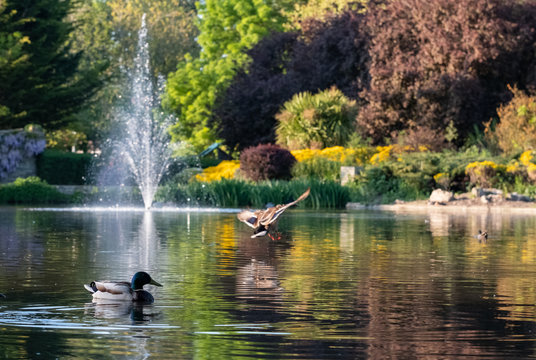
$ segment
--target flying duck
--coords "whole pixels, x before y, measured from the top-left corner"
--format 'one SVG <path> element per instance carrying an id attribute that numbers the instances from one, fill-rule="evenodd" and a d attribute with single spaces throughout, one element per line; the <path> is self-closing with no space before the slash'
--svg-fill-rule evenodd
<path id="1" fill-rule="evenodd" d="M 253 212 L 249 210 L 243 210 L 237 215 L 238 219 L 254 229 L 254 234 L 250 237 L 253 238 L 268 235 L 274 240 L 273 236 L 270 234 L 270 230 L 276 228 L 279 216 L 288 208 L 307 198 L 310 192 L 310 188 L 308 188 L 301 196 L 294 201 L 287 204 L 273 206 L 263 210 L 258 210 Z"/>

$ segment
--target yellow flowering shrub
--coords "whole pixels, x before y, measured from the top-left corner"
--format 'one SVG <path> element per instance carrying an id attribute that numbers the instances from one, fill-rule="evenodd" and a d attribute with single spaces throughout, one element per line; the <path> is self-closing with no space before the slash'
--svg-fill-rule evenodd
<path id="1" fill-rule="evenodd" d="M 290 151 L 299 163 L 314 158 L 322 158 L 327 160 L 359 165 L 364 164 L 371 154 L 371 149 L 367 147 L 355 148 L 345 148 L 341 146 L 335 146 L 322 149 L 323 150 L 315 149 L 303 149 Z"/>
<path id="2" fill-rule="evenodd" d="M 522 163 L 521 163 L 517 161 L 511 161 L 506 167 L 506 172 L 514 174 L 518 174 L 521 170 L 522 172 Z"/>
<path id="3" fill-rule="evenodd" d="M 467 165 L 466 168 L 466 173 L 468 173 L 468 170 L 475 169 L 475 171 L 479 172 L 485 169 L 485 168 L 489 168 L 496 169 L 499 165 L 491 161 L 485 160 L 487 161 L 480 161 L 473 162 Z"/>
<path id="4" fill-rule="evenodd" d="M 235 175 L 240 166 L 240 162 L 237 160 L 226 160 L 215 166 L 205 168 L 202 173 L 196 175 L 195 178 L 197 181 L 206 182 L 218 181 L 224 178 L 227 179 L 232 179 Z"/>
<path id="5" fill-rule="evenodd" d="M 528 166 L 532 163 L 533 157 L 533 152 L 532 150 L 529 150 L 525 151 L 520 155 L 519 160 L 523 165 Z"/>
<path id="6" fill-rule="evenodd" d="M 372 165 L 376 165 L 380 163 L 388 160 L 396 154 L 400 155 L 405 153 L 418 152 L 425 152 L 430 150 L 425 146 L 421 145 L 416 148 L 416 147 L 409 145 L 402 145 L 394 144 L 396 145 L 380 146 L 376 147 L 376 152 L 370 157 L 369 161 Z M 403 157 L 399 156 L 395 158 L 399 163 L 404 161 Z"/>
<path id="7" fill-rule="evenodd" d="M 370 163 L 374 165 L 378 164 L 385 161 L 389 159 L 392 149 L 393 151 L 393 147 L 394 146 L 391 145 L 387 146 L 379 146 L 377 147 L 377 151 L 370 159 Z"/>
<path id="8" fill-rule="evenodd" d="M 291 151 L 292 155 L 295 157 L 298 162 L 301 162 L 312 158 L 318 155 L 320 151 L 321 150 L 315 149 L 303 149 L 299 150 L 295 150 Z"/>
<path id="9" fill-rule="evenodd" d="M 492 161 L 485 160 L 487 161 L 473 162 L 467 165 L 465 169 L 465 173 L 470 177 L 470 182 L 475 185 L 483 187 L 491 187 L 495 185 L 499 180 L 499 176 L 506 173 L 507 169 L 507 166 L 495 163 Z"/>
<path id="10" fill-rule="evenodd" d="M 437 173 L 437 174 L 433 176 L 435 183 L 443 189 L 448 189 L 451 181 L 450 177 L 448 173 Z"/>
<path id="11" fill-rule="evenodd" d="M 418 147 L 418 151 L 423 152 L 429 151 L 428 147 L 424 145 L 419 145 Z"/>

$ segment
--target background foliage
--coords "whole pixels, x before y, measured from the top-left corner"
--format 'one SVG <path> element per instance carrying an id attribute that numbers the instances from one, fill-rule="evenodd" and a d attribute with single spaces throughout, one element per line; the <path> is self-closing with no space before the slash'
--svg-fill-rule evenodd
<path id="1" fill-rule="evenodd" d="M 67 19 L 73 8 L 73 0 L 5 0 L 0 3 L 0 129 L 21 128 L 30 123 L 39 124 L 48 129 L 54 129 L 65 125 L 73 120 L 73 114 L 83 108 L 99 88 L 103 86 L 102 72 L 106 68 L 106 63 L 97 63 L 85 68 L 79 67 L 82 54 L 74 50 L 67 41 L 74 28 L 74 24 Z"/>
<path id="2" fill-rule="evenodd" d="M 530 96 L 516 88 L 510 88 L 512 92 L 513 97 L 509 103 L 500 106 L 497 110 L 499 121 L 494 130 L 492 128 L 493 124 L 489 122 L 486 128 L 486 134 L 491 146 L 496 145 L 504 152 L 508 154 L 518 153 L 526 149 L 532 149 L 536 148 L 536 96 Z"/>
<path id="3" fill-rule="evenodd" d="M 358 110 L 356 102 L 345 97 L 341 91 L 333 87 L 313 95 L 308 92 L 296 94 L 293 98 L 284 104 L 281 112 L 276 115 L 278 122 L 276 130 L 278 144 L 291 150 L 309 148 L 315 148 L 320 149 L 328 147 L 345 145 L 354 131 L 354 120 Z"/>
<path id="4" fill-rule="evenodd" d="M 41 179 L 49 184 L 60 185 L 83 185 L 88 183 L 88 176 L 92 161 L 92 156 L 89 154 L 80 154 L 55 150 L 45 150 L 37 159 L 37 176 Z"/>
<path id="5" fill-rule="evenodd" d="M 307 91 L 314 93 L 330 88 L 334 85 L 350 98 L 355 99 L 358 92 L 364 88 L 368 82 L 367 61 L 368 57 L 367 37 L 362 28 L 363 16 L 356 12 L 349 11 L 337 16 L 330 16 L 323 22 L 312 19 L 298 32 L 273 32 L 265 37 L 248 52 L 251 60 L 247 66 L 237 72 L 227 90 L 218 94 L 210 123 L 230 148 L 239 150 L 262 143 L 275 142 L 276 115 L 286 101 L 290 100 L 294 94 Z"/>
<path id="6" fill-rule="evenodd" d="M 6 184 L 0 184 L 0 203 L 5 204 L 39 204 L 60 203 L 64 203 L 68 201 L 68 196 L 61 193 L 54 187 L 37 177 L 30 177 L 25 179 L 19 178 L 12 183 Z"/>
<path id="7" fill-rule="evenodd" d="M 179 63 L 177 71 L 168 77 L 166 105 L 179 115 L 179 122 L 171 128 L 174 141 L 188 140 L 199 152 L 216 139 L 216 134 L 206 126 L 217 94 L 227 88 L 237 70 L 245 65 L 249 58 L 245 52 L 272 30 L 281 29 L 283 21 L 281 9 L 289 6 L 287 1 L 221 0 L 209 0 L 198 3 L 199 23 L 199 31 L 198 42 L 202 50 L 198 58 L 190 53 L 183 62 Z"/>
<path id="8" fill-rule="evenodd" d="M 199 46 L 195 39 L 199 32 L 195 24 L 196 13 L 193 1 L 183 0 L 111 0 L 105 1 L 91 0 L 81 2 L 71 16 L 76 27 L 70 38 L 73 49 L 84 53 L 80 61 L 84 69 L 102 63 L 108 64 L 104 86 L 94 96 L 91 103 L 76 114 L 75 121 L 69 125 L 70 130 L 86 133 L 89 140 L 97 142 L 97 146 L 107 138 L 118 109 L 128 104 L 128 71 L 133 67 L 142 15 L 145 13 L 149 37 L 149 49 L 151 65 L 151 72 L 154 88 L 158 88 L 159 76 L 164 77 L 176 69 L 177 63 L 184 60 L 187 53 L 198 55 Z"/>
<path id="9" fill-rule="evenodd" d="M 292 154 L 287 150 L 276 145 L 268 144 L 263 144 L 245 149 L 241 154 L 240 159 L 240 169 L 242 174 L 247 178 L 254 181 L 280 179 L 289 180 L 291 177 L 291 170 L 296 160 Z"/>
<path id="10" fill-rule="evenodd" d="M 366 136 L 370 137 L 377 143 L 401 130 L 424 127 L 439 131 L 452 122 L 459 133 L 458 144 L 462 143 L 475 124 L 480 125 L 492 116 L 498 103 L 506 98 L 506 83 L 514 83 L 523 88 L 534 81 L 534 51 L 534 33 L 535 7 L 533 2 L 504 2 L 493 0 L 466 0 L 454 2 L 447 0 L 430 1 L 420 0 L 389 1 L 383 6 L 369 8 L 367 19 L 368 30 L 372 40 L 370 50 L 370 88 L 362 94 L 366 104 L 359 113 L 358 121 Z"/>

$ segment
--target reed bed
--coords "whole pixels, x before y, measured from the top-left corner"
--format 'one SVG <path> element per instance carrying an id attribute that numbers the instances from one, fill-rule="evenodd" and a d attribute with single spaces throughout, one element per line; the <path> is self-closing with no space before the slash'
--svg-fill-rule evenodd
<path id="1" fill-rule="evenodd" d="M 298 205 L 303 208 L 320 209 L 324 208 L 331 209 L 344 208 L 349 199 L 349 192 L 347 188 L 342 186 L 337 182 L 328 180 L 304 179 L 289 181 L 264 181 L 256 183 L 242 180 L 228 179 L 223 180 L 204 183 L 198 182 L 175 186 L 170 185 L 161 188 L 157 194 L 156 200 L 160 202 L 173 202 L 179 205 L 211 206 L 236 208 L 243 207 L 261 208 L 271 205 L 288 203 L 300 196 L 307 188 L 311 187 L 311 192 L 308 198 Z"/>

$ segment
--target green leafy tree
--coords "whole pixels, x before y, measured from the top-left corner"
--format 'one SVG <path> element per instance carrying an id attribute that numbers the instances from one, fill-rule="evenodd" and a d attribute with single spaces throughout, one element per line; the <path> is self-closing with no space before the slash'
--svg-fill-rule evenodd
<path id="1" fill-rule="evenodd" d="M 0 72 L 0 128 L 9 128 L 22 127 L 29 123 L 41 124 L 46 128 L 57 128 L 71 121 L 74 113 L 84 106 L 101 84 L 102 66 L 94 66 L 83 71 L 79 70 L 81 53 L 72 51 L 68 43 L 69 36 L 75 27 L 67 18 L 72 8 L 72 1 L 48 0 L 5 0 L 0 3 L 0 20 L 2 27 L 0 34 L 1 48 L 0 61 L 2 65 Z"/>
<path id="2" fill-rule="evenodd" d="M 248 62 L 248 56 L 245 52 L 271 31 L 282 29 L 284 18 L 280 11 L 290 6 L 291 1 L 224 0 L 208 0 L 198 4 L 200 34 L 198 40 L 202 50 L 198 58 L 193 53 L 179 64 L 177 71 L 169 76 L 165 104 L 179 115 L 179 122 L 172 127 L 173 141 L 188 140 L 198 151 L 216 139 L 215 132 L 207 127 L 207 121 L 210 116 L 217 93 L 225 90 L 230 83 L 237 69 L 241 68 Z"/>

